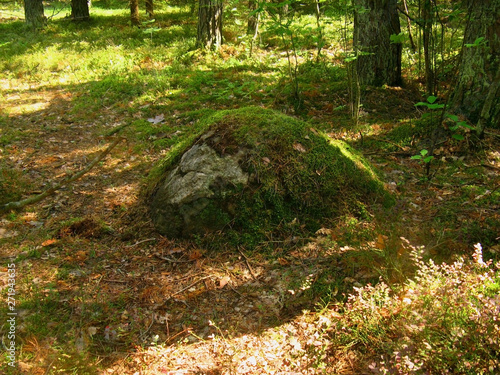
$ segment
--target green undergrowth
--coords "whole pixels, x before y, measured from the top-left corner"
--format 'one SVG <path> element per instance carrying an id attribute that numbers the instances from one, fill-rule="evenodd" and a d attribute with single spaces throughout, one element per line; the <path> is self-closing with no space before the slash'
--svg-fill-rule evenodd
<path id="1" fill-rule="evenodd" d="M 290 236 L 303 236 L 318 230 L 322 225 L 347 213 L 363 219 L 369 219 L 371 215 L 371 206 L 375 204 L 390 205 L 393 199 L 385 190 L 377 172 L 354 150 L 347 143 L 329 138 L 306 123 L 280 113 L 258 107 L 246 107 L 241 109 L 220 111 L 199 121 L 197 128 L 216 134 L 217 141 L 208 144 L 220 154 L 234 154 L 242 149 L 250 151 L 240 165 L 249 175 L 252 182 L 245 188 L 236 187 L 232 193 L 230 214 L 224 205 L 213 204 L 206 208 L 211 212 L 201 212 L 201 216 L 205 215 L 215 221 L 219 218 L 227 223 L 226 238 L 237 244 L 253 247 L 266 240 L 281 240 Z M 165 171 L 171 170 L 178 159 L 198 138 L 195 133 L 174 147 L 155 169 L 150 180 L 153 186 L 161 182 Z"/>
<path id="2" fill-rule="evenodd" d="M 389 284 L 382 282 L 374 286 L 370 284 L 356 288 L 345 303 L 336 305 L 336 310 L 342 313 L 342 319 L 327 320 L 332 341 L 332 350 L 339 349 L 336 354 L 348 351 L 354 352 L 358 358 L 364 358 L 364 368 L 375 374 L 422 374 L 426 373 L 495 374 L 500 370 L 498 309 L 500 305 L 500 263 L 484 262 L 482 255 L 482 246 L 476 243 L 473 257 L 461 258 L 454 262 L 438 264 L 430 260 L 424 261 L 421 254 L 424 249 L 414 247 L 403 240 L 402 246 L 408 251 L 416 270 L 414 276 L 399 284 Z M 327 312 L 322 319 L 329 317 Z"/>

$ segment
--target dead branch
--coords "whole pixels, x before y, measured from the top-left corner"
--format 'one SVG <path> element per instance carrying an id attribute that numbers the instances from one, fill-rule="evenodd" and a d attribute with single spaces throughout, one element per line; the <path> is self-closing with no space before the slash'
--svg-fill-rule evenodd
<path id="1" fill-rule="evenodd" d="M 87 173 L 99 162 L 106 156 L 110 153 L 113 148 L 121 141 L 126 138 L 120 137 L 114 140 L 106 149 L 92 160 L 87 166 L 77 173 L 72 175 L 70 173 L 64 180 L 41 193 L 16 202 L 10 202 L 0 206 L 0 212 L 6 212 L 10 210 L 18 210 L 28 205 L 36 203 L 53 194 L 62 187 L 78 179 Z"/>
<path id="2" fill-rule="evenodd" d="M 256 275 L 255 275 L 253 270 L 250 264 L 247 256 L 238 248 L 238 250 L 245 260 L 247 267 L 248 268 L 253 279 L 256 280 L 258 279 Z"/>
<path id="3" fill-rule="evenodd" d="M 126 248 L 131 248 L 143 243 L 148 242 L 155 241 L 158 239 L 154 238 L 148 238 L 150 239 L 145 239 L 137 242 L 131 245 L 128 245 L 124 247 Z"/>
<path id="4" fill-rule="evenodd" d="M 500 167 L 490 164 L 486 163 L 484 163 L 480 164 L 484 167 L 493 169 L 498 170 L 500 170 Z"/>
<path id="5" fill-rule="evenodd" d="M 156 257 L 160 259 L 165 260 L 172 263 L 189 263 L 194 261 L 197 259 L 187 260 L 179 260 L 173 259 L 163 256 L 161 256 L 157 254 L 155 254 Z"/>
<path id="6" fill-rule="evenodd" d="M 169 299 L 189 289 L 199 283 L 203 281 L 212 277 L 212 275 L 208 276 L 206 276 L 192 283 L 186 287 L 178 291 L 171 294 L 168 298 Z"/>

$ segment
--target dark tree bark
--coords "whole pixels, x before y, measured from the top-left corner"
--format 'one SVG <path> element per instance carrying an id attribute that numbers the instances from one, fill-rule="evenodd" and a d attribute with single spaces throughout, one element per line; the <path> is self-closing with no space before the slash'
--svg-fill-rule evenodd
<path id="1" fill-rule="evenodd" d="M 416 52 L 417 48 L 413 39 L 411 25 L 411 21 L 409 17 L 406 17 L 407 23 L 407 27 L 410 44 L 413 52 L 414 53 Z M 403 0 L 403 4 L 406 15 L 410 14 L 409 13 L 408 9 L 407 2 L 406 0 Z"/>
<path id="2" fill-rule="evenodd" d="M 390 36 L 394 34 L 398 35 L 401 32 L 399 16 L 397 10 L 397 0 L 355 0 L 354 35 L 354 47 L 357 51 L 358 56 L 356 61 L 359 83 L 363 85 L 371 85 L 380 86 L 385 84 L 391 86 L 398 86 L 402 83 L 401 74 L 401 63 L 402 45 L 399 43 L 391 43 Z"/>
<path id="3" fill-rule="evenodd" d="M 76 21 L 86 21 L 90 19 L 89 7 L 89 3 L 88 0 L 71 0 L 71 10 L 72 8 L 71 18 Z"/>
<path id="4" fill-rule="evenodd" d="M 131 21 L 132 25 L 137 26 L 140 24 L 139 9 L 139 1 L 137 0 L 130 0 L 130 1 Z"/>
<path id="5" fill-rule="evenodd" d="M 152 19 L 154 18 L 154 5 L 153 0 L 146 0 L 145 2 L 146 12 L 149 18 Z"/>
<path id="6" fill-rule="evenodd" d="M 432 95 L 436 94 L 436 83 L 434 71 L 433 60 L 431 54 L 433 50 L 433 44 L 431 40 L 433 35 L 432 32 L 433 19 L 432 16 L 432 5 L 431 0 L 425 0 L 424 2 L 421 16 L 423 24 L 422 30 L 423 38 L 424 58 L 426 87 L 427 95 Z"/>
<path id="7" fill-rule="evenodd" d="M 465 116 L 473 124 L 477 124 L 477 133 L 481 137 L 486 127 L 500 127 L 500 72 L 500 0 L 465 0 L 469 13 L 469 19 L 464 36 L 464 46 L 462 50 L 457 82 L 450 99 L 450 109 Z M 480 37 L 485 38 L 478 43 L 475 43 Z"/>
<path id="8" fill-rule="evenodd" d="M 252 36 L 252 40 L 253 38 L 255 40 L 258 34 L 259 22 L 260 14 L 251 14 L 257 9 L 257 5 L 258 5 L 256 0 L 249 0 L 248 3 L 248 7 L 250 14 L 247 25 L 247 34 Z"/>
<path id="9" fill-rule="evenodd" d="M 222 44 L 222 30 L 223 8 L 223 4 L 222 0 L 200 0 L 199 3 L 198 19 L 197 38 L 197 48 L 206 48 L 211 49 L 218 47 Z"/>
<path id="10" fill-rule="evenodd" d="M 43 5 L 42 0 L 24 0 L 25 17 L 25 21 L 29 26 L 35 28 L 33 29 L 38 29 L 43 27 L 46 23 L 46 18 L 44 14 L 44 9 Z"/>

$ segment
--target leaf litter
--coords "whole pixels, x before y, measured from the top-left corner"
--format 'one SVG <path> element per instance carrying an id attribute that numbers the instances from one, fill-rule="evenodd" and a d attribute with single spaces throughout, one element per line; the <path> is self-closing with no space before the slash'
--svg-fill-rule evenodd
<path id="1" fill-rule="evenodd" d="M 155 234 L 144 213 L 138 212 L 139 222 L 133 224 L 126 218 L 137 202 L 141 180 L 151 163 L 160 157 L 152 151 L 134 154 L 129 145 L 121 145 L 104 159 L 99 168 L 47 200 L 34 205 L 30 212 L 0 222 L 0 254 L 3 259 L 18 259 L 18 271 L 29 283 L 20 282 L 18 293 L 27 299 L 54 298 L 60 303 L 55 313 L 70 312 L 65 316 L 67 332 L 56 332 L 58 317 L 47 323 L 54 331 L 38 338 L 26 329 L 31 311 L 20 309 L 19 336 L 25 343 L 22 350 L 34 356 L 20 358 L 19 368 L 22 374 L 41 374 L 56 363 L 59 355 L 74 356 L 57 348 L 63 345 L 73 345 L 75 352 L 85 357 L 87 366 L 94 365 L 109 373 L 136 374 L 314 374 L 318 365 L 327 365 L 330 373 L 356 373 L 359 369 L 353 352 L 338 352 L 336 356 L 326 355 L 329 344 L 320 333 L 329 330 L 333 320 L 341 318 L 334 310 L 321 316 L 314 312 L 319 300 L 311 300 L 308 291 L 325 272 L 338 273 L 349 284 L 372 278 L 371 269 L 362 266 L 362 260 L 343 260 L 339 254 L 355 252 L 357 246 L 339 246 L 340 241 L 350 232 L 348 227 L 323 228 L 311 242 L 303 247 L 295 246 L 272 262 L 254 254 L 248 257 L 236 252 L 210 252 L 189 241 L 170 241 Z M 36 115 L 24 115 L 12 99 L 9 121 L 24 132 L 35 132 L 36 137 L 23 136 L 6 147 L 2 155 L 11 165 L 28 173 L 31 179 L 30 191 L 41 191 L 48 180 L 84 165 L 104 139 L 99 138 L 103 129 L 114 128 L 124 114 L 106 113 L 97 121 L 88 119 L 76 125 L 65 115 L 71 107 L 64 90 L 29 90 L 19 90 L 19 99 L 36 102 Z M 466 222 L 471 215 L 480 222 L 486 217 L 499 217 L 498 202 L 471 212 L 460 200 L 464 193 L 462 186 L 451 181 L 436 181 L 423 194 L 418 164 L 405 157 L 372 155 L 372 160 L 391 177 L 399 202 L 394 209 L 414 241 L 425 242 L 421 224 L 440 214 L 438 205 L 452 204 Z M 488 189 L 469 195 L 469 202 L 485 201 L 498 187 L 499 154 L 491 151 L 487 168 L 471 158 L 465 162 L 487 170 L 481 178 Z M 457 148 L 442 149 L 442 169 L 452 169 Z M 381 251 L 389 246 L 390 238 L 379 234 L 370 246 Z M 472 177 L 467 168 L 451 176 L 458 181 Z M 167 121 L 162 114 L 147 120 L 154 125 Z M 492 138 L 487 145 L 491 150 L 499 149 Z M 461 237 L 453 241 L 445 246 L 459 246 Z M 323 112 L 313 111 L 317 120 L 322 120 Z M 381 113 L 374 103 L 366 109 Z M 342 268 L 355 268 L 354 272 L 344 274 Z M 294 147 L 299 152 L 306 152 L 298 142 Z M 48 117 L 52 112 L 59 113 L 52 121 Z M 56 97 L 60 99 L 55 106 L 50 100 Z M 437 235 L 436 246 L 443 246 Z M 2 268 L 2 285 L 6 275 Z M 357 136 L 346 131 L 344 136 Z"/>

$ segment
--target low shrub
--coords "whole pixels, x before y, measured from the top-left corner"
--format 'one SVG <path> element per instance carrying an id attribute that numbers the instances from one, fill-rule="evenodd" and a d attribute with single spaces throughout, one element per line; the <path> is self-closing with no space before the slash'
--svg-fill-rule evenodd
<path id="1" fill-rule="evenodd" d="M 476 243 L 472 259 L 466 260 L 460 258 L 452 264 L 435 264 L 432 260 L 424 261 L 422 257 L 422 249 L 413 247 L 405 242 L 417 269 L 415 276 L 404 285 L 392 288 L 384 282 L 357 288 L 342 308 L 344 312 L 334 331 L 336 347 L 355 351 L 373 374 L 499 374 L 500 368 L 500 263 L 485 262 L 482 257 L 482 246 Z"/>

